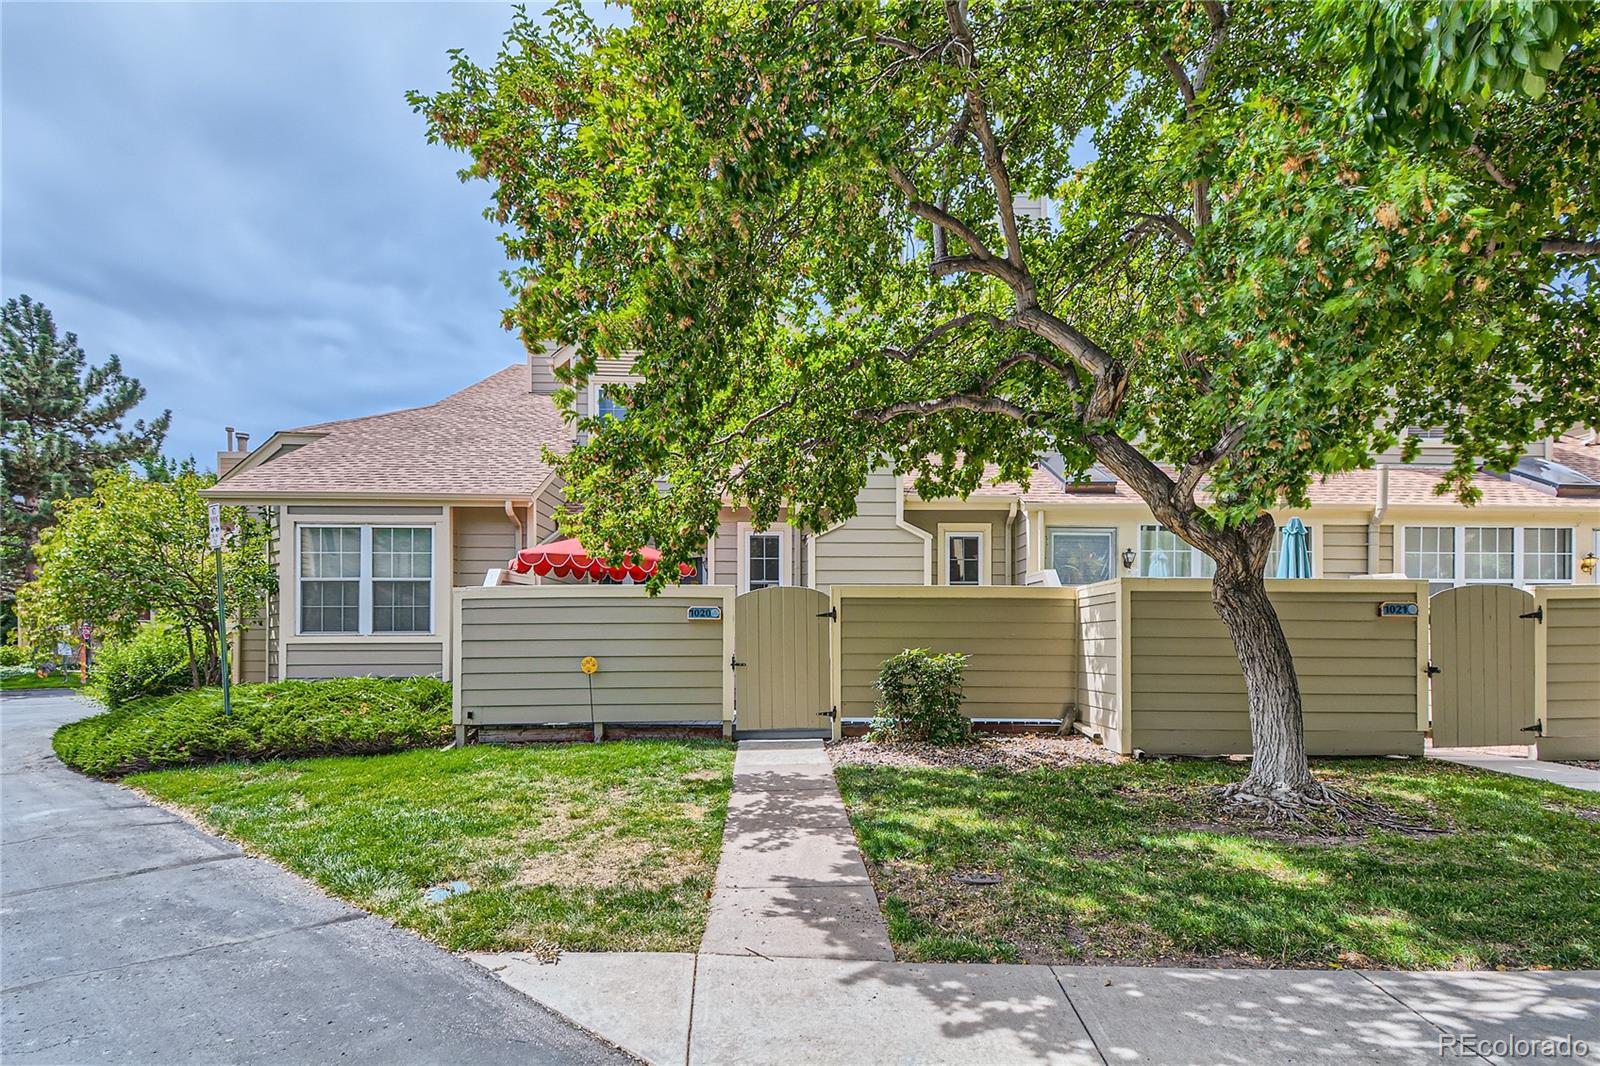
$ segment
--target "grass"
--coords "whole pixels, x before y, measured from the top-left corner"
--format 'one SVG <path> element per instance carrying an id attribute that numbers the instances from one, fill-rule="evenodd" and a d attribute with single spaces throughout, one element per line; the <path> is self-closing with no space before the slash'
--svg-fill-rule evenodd
<path id="1" fill-rule="evenodd" d="M 1270 838 L 1218 823 L 1204 814 L 1209 788 L 1243 772 L 1238 766 L 1195 761 L 1093 765 L 1019 773 L 840 765 L 836 774 L 876 885 L 899 958 L 922 961 L 1047 961 L 1437 968 L 1531 967 L 1594 968 L 1600 962 L 1600 797 L 1526 780 L 1422 761 L 1366 760 L 1322 763 L 1318 776 L 1450 828 L 1426 837 L 1377 832 L 1361 839 Z M 1002 884 L 981 888 L 954 883 L 953 873 L 982 870 L 1000 873 Z"/>
<path id="2" fill-rule="evenodd" d="M 35 673 L 29 673 L 21 676 L 0 679 L 0 690 L 41 689 L 75 689 L 82 686 L 77 674 L 50 673 L 42 677 Z"/>
<path id="3" fill-rule="evenodd" d="M 162 802 L 184 809 L 215 830 L 276 861 L 331 893 L 456 950 L 694 951 L 703 935 L 731 785 L 732 746 L 711 741 L 636 741 L 515 748 L 485 746 L 368 757 L 218 766 L 135 775 L 125 782 Z M 431 905 L 422 898 L 426 887 L 463 880 L 472 890 Z"/>
<path id="4" fill-rule="evenodd" d="M 149 769 L 216 762 L 343 754 L 374 754 L 446 744 L 452 736 L 449 684 L 429 677 L 395 680 L 355 678 L 233 686 L 231 715 L 224 713 L 221 688 L 204 688 L 132 701 L 112 710 L 62 726 L 53 736 L 53 748 L 65 764 L 92 775 L 113 776 Z"/>

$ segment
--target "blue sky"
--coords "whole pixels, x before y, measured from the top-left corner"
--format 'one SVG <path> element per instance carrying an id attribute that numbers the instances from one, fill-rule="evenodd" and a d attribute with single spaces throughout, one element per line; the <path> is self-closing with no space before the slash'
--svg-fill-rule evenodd
<path id="1" fill-rule="evenodd" d="M 457 182 L 462 157 L 425 142 L 423 123 L 405 104 L 405 90 L 443 87 L 453 46 L 484 62 L 492 58 L 511 13 L 506 4 L 3 4 L 3 79 L 0 89 L 0 280 L 6 298 L 26 292 L 52 308 L 59 327 L 76 332 L 93 362 L 114 351 L 148 389 L 147 413 L 174 410 L 167 453 L 212 462 L 227 423 L 252 433 L 257 444 L 275 429 L 429 402 L 524 357 L 519 340 L 500 329 L 502 254 L 484 218 L 488 186 Z"/>

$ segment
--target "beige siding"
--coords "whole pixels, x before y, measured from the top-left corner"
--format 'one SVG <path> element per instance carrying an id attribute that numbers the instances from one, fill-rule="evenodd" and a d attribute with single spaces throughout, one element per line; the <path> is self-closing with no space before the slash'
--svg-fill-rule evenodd
<path id="1" fill-rule="evenodd" d="M 961 652 L 970 656 L 965 676 L 965 714 L 978 719 L 1060 719 L 1076 697 L 1077 624 L 1073 589 L 958 589 L 921 591 L 843 587 L 835 589 L 834 601 L 838 608 L 836 672 L 841 716 L 854 718 L 871 717 L 876 705 L 875 680 L 885 659 L 906 649 L 922 647 L 938 652 Z"/>
<path id="2" fill-rule="evenodd" d="M 486 572 L 494 568 L 503 568 L 519 548 L 519 530 L 501 507 L 455 507 L 452 516 L 452 556 L 453 584 L 458 587 L 483 584 Z"/>
<path id="3" fill-rule="evenodd" d="M 269 594 L 264 600 L 262 608 L 252 618 L 240 620 L 230 650 L 234 660 L 231 665 L 234 678 L 241 684 L 254 684 L 277 680 L 275 645 L 277 635 L 276 620 L 277 605 L 273 597 Z M 274 508 L 251 508 L 268 527 L 267 556 L 268 565 L 275 569 L 277 564 L 278 536 Z"/>
<path id="4" fill-rule="evenodd" d="M 1378 565 L 1377 572 L 1383 574 L 1399 572 L 1401 568 L 1396 557 L 1394 546 L 1395 530 L 1394 525 L 1380 525 L 1379 532 Z"/>
<path id="5" fill-rule="evenodd" d="M 1119 583 L 1112 581 L 1078 588 L 1079 656 L 1077 675 L 1077 718 L 1088 726 L 1091 733 L 1098 734 L 1105 745 L 1119 751 L 1123 748 L 1124 725 L 1120 695 L 1121 650 L 1120 646 Z"/>
<path id="6" fill-rule="evenodd" d="M 897 476 L 886 468 L 871 473 L 857 498 L 857 515 L 839 525 L 815 536 L 813 554 L 816 572 L 811 576 L 814 586 L 825 591 L 833 585 L 925 585 L 928 580 L 928 537 L 902 521 L 900 488 Z"/>
<path id="7" fill-rule="evenodd" d="M 1342 589 L 1340 582 L 1269 582 L 1269 588 L 1294 654 L 1304 705 L 1307 748 L 1312 755 L 1421 754 L 1422 734 L 1418 721 L 1419 681 L 1418 618 L 1378 618 L 1377 605 L 1384 600 L 1417 599 L 1419 586 L 1388 582 L 1386 587 Z M 1144 579 L 1129 581 L 1129 690 L 1124 695 L 1133 731 L 1132 746 L 1155 754 L 1245 754 L 1251 747 L 1244 682 L 1233 644 L 1210 602 L 1208 581 Z"/>
<path id="8" fill-rule="evenodd" d="M 1011 571 L 1010 584 L 1021 586 L 1026 584 L 1027 573 L 1029 568 L 1029 541 L 1030 519 L 1026 513 L 1019 511 L 1012 522 L 1010 549 L 1010 559 Z"/>
<path id="9" fill-rule="evenodd" d="M 946 509 L 933 510 L 917 508 L 905 512 L 905 520 L 928 533 L 934 539 L 928 579 L 930 584 L 940 584 L 943 576 L 941 568 L 945 566 L 944 551 L 938 531 L 939 525 L 969 527 L 975 525 L 986 525 L 989 531 L 986 548 L 989 566 L 989 580 L 992 585 L 1004 585 L 1012 583 L 1009 579 L 1009 554 L 1006 539 L 1006 510 L 995 511 Z"/>
<path id="10" fill-rule="evenodd" d="M 534 502 L 533 513 L 533 535 L 530 539 L 531 543 L 537 544 L 546 540 L 558 531 L 557 516 L 565 507 L 563 491 L 564 484 L 559 476 L 553 476 L 550 483 L 546 485 L 542 493 Z"/>
<path id="11" fill-rule="evenodd" d="M 1542 759 L 1600 759 L 1600 588 L 1578 587 L 1537 589 L 1535 599 L 1545 614 L 1537 636 L 1542 645 L 1536 657 L 1536 687 L 1543 695 L 1544 736 L 1538 742 L 1538 756 Z"/>
<path id="12" fill-rule="evenodd" d="M 747 526 L 745 533 L 754 532 L 748 508 L 725 508 L 720 512 L 718 529 L 711 546 L 713 572 L 711 584 L 742 589 L 739 565 L 741 525 Z M 787 585 L 800 585 L 804 583 L 801 558 L 805 547 L 799 531 L 780 521 L 762 532 L 779 533 L 786 538 L 784 549 L 783 582 Z"/>
<path id="13" fill-rule="evenodd" d="M 1329 577 L 1355 576 L 1367 574 L 1367 525 L 1359 523 L 1349 524 L 1326 524 L 1321 527 L 1322 541 L 1322 573 L 1316 576 Z"/>
<path id="14" fill-rule="evenodd" d="M 576 589 L 551 586 L 457 589 L 457 637 L 453 655 L 458 722 L 467 726 L 584 723 L 590 722 L 590 684 L 579 667 L 584 656 L 594 656 L 600 665 L 592 683 L 594 718 L 603 723 L 718 722 L 731 719 L 732 695 L 724 628 L 731 613 L 731 590 L 671 588 L 655 598 L 635 588 L 599 587 Z M 687 620 L 690 604 L 722 605 L 723 622 Z"/>
<path id="15" fill-rule="evenodd" d="M 286 647 L 286 674 L 289 679 L 305 679 L 366 676 L 389 677 L 440 676 L 443 669 L 444 648 L 442 643 L 424 642 L 387 642 L 377 638 L 358 638 L 340 642 L 291 642 Z"/>

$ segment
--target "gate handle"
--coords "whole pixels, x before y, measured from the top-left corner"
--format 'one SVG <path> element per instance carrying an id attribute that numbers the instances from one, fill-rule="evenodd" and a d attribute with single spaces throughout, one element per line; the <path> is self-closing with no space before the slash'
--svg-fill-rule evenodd
<path id="1" fill-rule="evenodd" d="M 1521 614 L 1517 617 L 1521 619 L 1534 619 L 1542 623 L 1544 618 L 1544 614 L 1542 606 L 1533 611 Z"/>

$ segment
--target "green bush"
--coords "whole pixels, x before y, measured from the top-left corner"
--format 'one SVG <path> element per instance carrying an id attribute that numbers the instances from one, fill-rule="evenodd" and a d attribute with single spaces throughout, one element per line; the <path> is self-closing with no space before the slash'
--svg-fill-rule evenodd
<path id="1" fill-rule="evenodd" d="M 32 665 L 32 658 L 26 650 L 15 644 L 2 644 L 0 648 L 0 668 L 8 668 Z"/>
<path id="2" fill-rule="evenodd" d="M 934 653 L 924 649 L 909 649 L 884 660 L 876 685 L 882 699 L 868 737 L 874 740 L 889 741 L 913 740 L 943 745 L 963 743 L 971 739 L 971 722 L 961 711 L 963 699 L 963 676 L 968 657 L 957 653 Z"/>
<path id="3" fill-rule="evenodd" d="M 31 665 L 6 663 L 0 666 L 0 680 L 11 680 L 36 675 L 35 667 Z"/>
<path id="4" fill-rule="evenodd" d="M 450 684 L 433 678 L 390 680 L 356 678 L 234 686 L 231 717 L 223 716 L 221 688 L 208 688 L 137 700 L 116 709 L 63 726 L 53 735 L 54 752 L 69 766 L 99 776 L 116 776 L 137 771 L 226 761 L 383 753 L 445 744 L 452 735 Z"/>
<path id="5" fill-rule="evenodd" d="M 191 684 L 191 674 L 187 644 L 182 632 L 157 623 L 149 623 L 141 626 L 129 640 L 120 642 L 106 642 L 97 649 L 92 659 L 90 682 L 95 693 L 111 708 L 117 708 L 135 699 L 172 693 Z"/>

